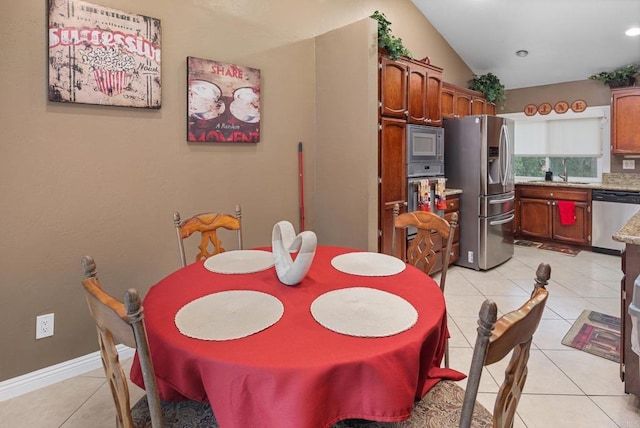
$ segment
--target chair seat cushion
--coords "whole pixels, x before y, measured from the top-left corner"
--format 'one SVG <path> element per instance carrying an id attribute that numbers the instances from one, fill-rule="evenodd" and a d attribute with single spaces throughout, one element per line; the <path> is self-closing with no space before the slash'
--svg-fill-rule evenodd
<path id="1" fill-rule="evenodd" d="M 355 419 L 341 421 L 333 427 L 335 428 L 441 428 L 458 427 L 465 391 L 453 381 L 444 380 L 439 382 L 419 401 L 415 403 L 410 418 L 402 422 L 392 423 L 375 422 Z M 471 427 L 478 428 L 493 428 L 493 415 L 480 404 L 476 402 L 474 409 Z"/>
<path id="2" fill-rule="evenodd" d="M 219 428 L 212 411 L 210 404 L 193 401 L 169 402 L 165 401 L 161 401 L 163 420 L 163 428 Z M 133 421 L 135 428 L 151 428 L 151 423 L 148 405 L 147 397 L 145 394 L 133 407 L 131 411 Z"/>

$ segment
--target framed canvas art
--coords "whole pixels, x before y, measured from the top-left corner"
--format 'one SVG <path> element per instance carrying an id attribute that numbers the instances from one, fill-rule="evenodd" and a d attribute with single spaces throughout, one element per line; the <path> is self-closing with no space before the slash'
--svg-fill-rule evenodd
<path id="1" fill-rule="evenodd" d="M 256 143 L 260 141 L 260 70 L 258 69 L 198 58 L 187 57 L 187 70 L 188 80 L 187 87 L 188 127 L 187 138 L 188 142 L 215 142 Z"/>
<path id="2" fill-rule="evenodd" d="M 161 108 L 161 25 L 159 19 L 130 13 L 77 0 L 49 0 L 49 29 L 48 33 L 49 51 L 49 101 L 148 108 Z"/>

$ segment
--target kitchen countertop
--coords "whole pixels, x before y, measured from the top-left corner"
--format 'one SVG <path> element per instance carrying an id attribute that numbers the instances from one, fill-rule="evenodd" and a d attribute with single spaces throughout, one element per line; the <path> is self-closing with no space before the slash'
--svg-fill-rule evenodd
<path id="1" fill-rule="evenodd" d="M 633 191 L 640 192 L 640 174 L 624 173 L 604 173 L 602 182 L 593 182 L 589 183 L 583 182 L 546 181 L 542 180 L 516 181 L 515 185 L 541 186 L 556 187 L 565 187 L 589 189 L 608 190 Z M 640 223 L 638 229 L 640 233 Z"/>
<path id="2" fill-rule="evenodd" d="M 463 193 L 463 190 L 459 189 L 454 189 L 446 188 L 445 191 L 445 196 L 455 195 Z"/>
<path id="3" fill-rule="evenodd" d="M 613 240 L 624 243 L 631 244 L 640 245 L 640 212 L 632 217 L 621 229 L 612 236 Z"/>

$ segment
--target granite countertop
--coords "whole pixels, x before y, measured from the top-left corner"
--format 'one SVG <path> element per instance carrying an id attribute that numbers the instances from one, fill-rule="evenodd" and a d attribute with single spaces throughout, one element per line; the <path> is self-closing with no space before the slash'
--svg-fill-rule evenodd
<path id="1" fill-rule="evenodd" d="M 602 182 L 574 182 L 534 180 L 528 181 L 516 181 L 515 185 L 536 186 L 561 187 L 565 187 L 589 189 L 609 190 L 632 191 L 640 192 L 640 174 L 624 173 L 604 173 Z"/>
<path id="2" fill-rule="evenodd" d="M 455 195 L 463 193 L 463 190 L 459 189 L 455 189 L 447 188 L 445 190 L 445 196 Z"/>
<path id="3" fill-rule="evenodd" d="M 612 236 L 613 240 L 625 243 L 630 244 L 640 245 L 640 212 L 632 217 L 621 229 Z"/>

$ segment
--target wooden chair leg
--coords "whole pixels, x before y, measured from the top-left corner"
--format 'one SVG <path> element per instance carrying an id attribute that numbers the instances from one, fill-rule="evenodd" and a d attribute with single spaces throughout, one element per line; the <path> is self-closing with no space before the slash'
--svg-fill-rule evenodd
<path id="1" fill-rule="evenodd" d="M 448 338 L 447 341 L 445 345 L 444 363 L 444 367 L 446 368 L 449 368 L 449 351 Z"/>

